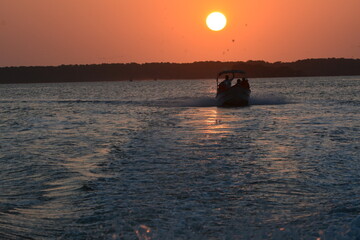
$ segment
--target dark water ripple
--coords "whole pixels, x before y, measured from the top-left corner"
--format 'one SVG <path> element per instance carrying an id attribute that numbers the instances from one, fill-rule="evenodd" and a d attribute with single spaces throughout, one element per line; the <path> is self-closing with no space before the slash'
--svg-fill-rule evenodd
<path id="1" fill-rule="evenodd" d="M 21 85 L 5 85 L 0 87 L 0 133 L 0 238 L 7 239 L 318 239 L 357 239 L 360 235 L 360 183 L 360 165 L 358 161 L 360 138 L 358 80 L 350 77 L 346 79 L 255 79 L 252 85 L 253 93 L 252 106 L 244 108 L 216 108 L 213 101 L 213 82 L 205 81 L 192 82 L 190 93 L 188 81 L 142 82 L 120 83 L 92 83 Z M 334 97 L 334 82 L 342 87 Z"/>

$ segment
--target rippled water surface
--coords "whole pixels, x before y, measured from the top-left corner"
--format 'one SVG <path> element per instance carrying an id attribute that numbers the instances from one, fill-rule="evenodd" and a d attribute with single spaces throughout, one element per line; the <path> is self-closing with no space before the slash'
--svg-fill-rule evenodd
<path id="1" fill-rule="evenodd" d="M 116 82 L 0 85 L 0 239 L 360 239 L 360 77 L 326 77 L 321 78 L 308 78 L 250 79 L 252 89 L 251 106 L 240 108 L 217 108 L 214 101 L 214 80 Z"/>

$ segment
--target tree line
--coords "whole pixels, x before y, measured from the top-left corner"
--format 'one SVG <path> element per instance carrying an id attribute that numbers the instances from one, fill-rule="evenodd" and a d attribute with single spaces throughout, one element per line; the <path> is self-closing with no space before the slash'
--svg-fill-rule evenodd
<path id="1" fill-rule="evenodd" d="M 103 81 L 141 80 L 182 79 L 212 79 L 216 77 L 217 73 L 224 70 L 239 69 L 246 72 L 246 76 L 251 78 L 276 77 L 295 77 L 318 76 L 339 76 L 360 75 L 360 59 L 329 58 L 327 59 L 308 59 L 291 62 L 279 62 L 271 63 L 263 61 L 230 62 L 208 61 L 188 63 L 170 63 L 166 62 L 158 63 L 146 63 L 142 64 L 134 63 L 103 64 L 83 65 L 38 66 L 26 67 L 4 67 L 0 68 L 0 83 L 35 83 L 58 82 L 80 82 Z"/>

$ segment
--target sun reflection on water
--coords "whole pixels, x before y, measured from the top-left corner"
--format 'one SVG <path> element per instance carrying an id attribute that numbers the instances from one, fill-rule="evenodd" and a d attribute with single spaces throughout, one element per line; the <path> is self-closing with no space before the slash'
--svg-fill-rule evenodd
<path id="1" fill-rule="evenodd" d="M 152 234 L 151 228 L 145 225 L 139 225 L 135 230 L 136 236 L 137 236 L 139 240 L 149 240 L 153 239 Z"/>

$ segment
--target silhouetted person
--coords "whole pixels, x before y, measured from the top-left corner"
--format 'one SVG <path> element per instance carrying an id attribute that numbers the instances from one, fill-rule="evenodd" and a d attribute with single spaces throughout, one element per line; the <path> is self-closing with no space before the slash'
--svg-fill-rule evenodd
<path id="1" fill-rule="evenodd" d="M 248 80 L 246 78 L 242 78 L 241 83 L 240 81 L 240 85 L 242 88 L 250 90 L 250 86 Z"/>
<path id="2" fill-rule="evenodd" d="M 225 80 L 220 83 L 219 86 L 219 90 L 224 91 L 230 88 L 231 86 L 231 81 L 228 75 L 226 75 L 225 78 Z"/>
<path id="3" fill-rule="evenodd" d="M 226 85 L 229 89 L 231 86 L 231 80 L 227 74 L 225 77 L 224 83 L 225 82 Z"/>

